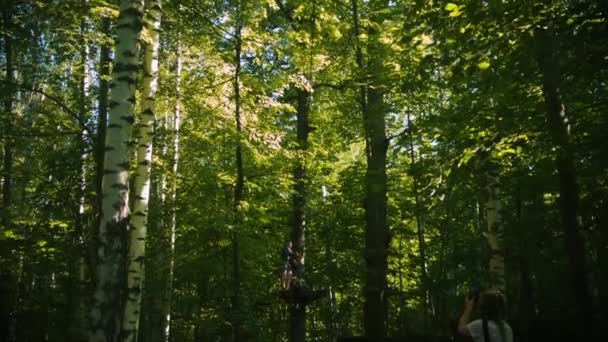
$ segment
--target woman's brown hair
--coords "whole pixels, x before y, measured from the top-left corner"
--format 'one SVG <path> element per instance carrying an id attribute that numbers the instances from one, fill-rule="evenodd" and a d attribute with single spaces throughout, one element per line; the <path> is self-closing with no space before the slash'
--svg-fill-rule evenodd
<path id="1" fill-rule="evenodd" d="M 480 293 L 479 304 L 479 308 L 481 316 L 486 319 L 495 321 L 497 323 L 506 319 L 506 302 L 504 296 L 500 290 L 494 289 L 489 289 Z"/>
<path id="2" fill-rule="evenodd" d="M 505 328 L 504 324 L 507 316 L 506 307 L 506 301 L 504 296 L 500 290 L 496 289 L 488 289 L 480 294 L 479 301 L 479 308 L 482 319 L 489 321 L 494 321 L 499 328 L 502 339 L 502 341 L 505 341 Z"/>

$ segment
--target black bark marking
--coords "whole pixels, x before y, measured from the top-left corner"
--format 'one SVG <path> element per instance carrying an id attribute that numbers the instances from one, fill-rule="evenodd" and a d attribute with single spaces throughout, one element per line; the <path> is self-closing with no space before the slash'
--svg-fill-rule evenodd
<path id="1" fill-rule="evenodd" d="M 129 124 L 133 124 L 134 120 L 134 116 L 133 115 L 129 115 L 127 116 L 121 116 L 120 119 L 128 123 Z"/>
<path id="2" fill-rule="evenodd" d="M 139 68 L 138 64 L 134 63 L 126 63 L 128 64 L 122 63 L 117 63 L 114 67 L 114 72 L 116 73 L 125 72 L 129 73 L 130 72 L 138 72 Z"/>
<path id="3" fill-rule="evenodd" d="M 118 183 L 114 183 L 109 187 L 121 190 L 128 190 L 128 185 L 126 184 Z"/>
<path id="4" fill-rule="evenodd" d="M 125 82 L 130 85 L 134 85 L 136 82 L 135 78 L 133 75 L 132 77 L 130 73 L 127 75 L 123 75 L 116 78 L 117 81 Z"/>
<path id="5" fill-rule="evenodd" d="M 125 161 L 123 162 L 115 164 L 118 165 L 116 166 L 124 170 L 129 170 L 129 165 L 130 167 L 129 161 Z"/>

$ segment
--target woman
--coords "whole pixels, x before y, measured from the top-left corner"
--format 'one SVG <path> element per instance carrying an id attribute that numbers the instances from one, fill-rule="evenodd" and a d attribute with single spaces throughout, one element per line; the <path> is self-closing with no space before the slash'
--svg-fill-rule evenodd
<path id="1" fill-rule="evenodd" d="M 475 305 L 476 298 L 467 297 L 465 300 L 465 305 L 463 313 L 458 324 L 458 332 L 463 335 L 467 335 L 471 336 L 475 342 L 513 342 L 513 335 L 511 327 L 506 322 L 506 303 L 503 294 L 499 291 L 495 289 L 490 289 L 481 293 L 479 297 L 479 311 L 481 318 L 473 321 L 469 323 L 471 314 Z"/>

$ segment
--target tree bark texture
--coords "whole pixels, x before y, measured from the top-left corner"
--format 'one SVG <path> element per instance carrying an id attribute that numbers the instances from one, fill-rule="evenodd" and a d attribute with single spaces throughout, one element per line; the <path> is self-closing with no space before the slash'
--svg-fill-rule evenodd
<path id="1" fill-rule="evenodd" d="M 138 70 L 139 41 L 142 28 L 143 0 L 122 0 L 120 6 L 120 10 L 116 28 L 116 48 L 109 104 L 109 113 L 105 149 L 104 171 L 102 185 L 103 200 L 102 207 L 102 216 L 99 229 L 99 243 L 97 252 L 96 279 L 91 316 L 91 327 L 89 339 L 92 342 L 116 341 L 120 334 L 122 289 L 125 284 L 125 260 L 129 212 L 128 200 L 129 188 L 128 176 L 129 172 L 129 147 L 134 114 L 136 74 Z"/>
<path id="2" fill-rule="evenodd" d="M 294 185 L 292 225 L 290 235 L 293 251 L 299 258 L 298 262 L 299 267 L 293 272 L 300 285 L 304 284 L 305 273 L 304 269 L 305 255 L 305 235 L 306 213 L 306 189 L 305 185 L 306 179 L 305 157 L 308 147 L 308 137 L 310 130 L 309 122 L 310 94 L 306 89 L 297 89 L 297 127 L 298 157 L 294 171 Z M 306 335 L 306 304 L 302 301 L 290 304 L 290 323 L 289 342 L 304 342 Z"/>
<path id="3" fill-rule="evenodd" d="M 155 100 L 158 87 L 158 74 L 159 36 L 161 24 L 161 8 L 162 4 L 160 0 L 147 0 L 145 4 L 146 16 L 144 23 L 149 33 L 149 42 L 145 45 L 143 68 L 144 75 L 142 83 L 141 100 L 141 112 L 139 121 L 136 128 L 137 150 L 137 167 L 135 175 L 134 190 L 135 196 L 129 231 L 129 246 L 127 263 L 127 294 L 122 325 L 123 341 L 136 341 L 138 335 L 144 272 L 144 266 L 148 218 L 148 210 L 150 194 L 150 177 L 152 161 L 155 112 Z"/>
<path id="4" fill-rule="evenodd" d="M 489 171 L 488 179 L 488 183 L 486 187 L 486 192 L 487 200 L 485 205 L 487 229 L 487 240 L 490 252 L 489 268 L 490 282 L 490 286 L 505 291 L 505 285 L 506 287 L 505 272 L 503 242 L 503 238 L 504 234 L 501 213 L 501 209 L 500 192 L 498 188 L 498 176 Z"/>
<path id="5" fill-rule="evenodd" d="M 111 52 L 111 48 L 108 43 L 104 43 L 99 47 L 100 51 L 99 60 L 99 78 L 98 111 L 95 153 L 95 193 L 96 195 L 94 207 L 94 223 L 90 233 L 91 237 L 89 240 L 90 249 L 89 262 L 93 270 L 96 263 L 96 253 L 99 235 L 99 229 L 102 213 L 101 211 L 103 199 L 102 192 L 102 183 L 104 166 L 105 148 L 105 142 L 107 126 L 109 91 L 109 83 L 107 79 L 110 75 Z M 101 18 L 101 33 L 107 38 L 110 34 L 110 29 L 111 23 L 108 17 Z"/>
<path id="6" fill-rule="evenodd" d="M 369 1 L 370 23 L 367 27 L 368 40 L 367 45 L 367 64 L 360 65 L 369 79 L 365 92 L 366 96 L 365 106 L 363 110 L 363 117 L 366 145 L 366 153 L 367 167 L 365 177 L 365 218 L 366 222 L 364 256 L 365 264 L 364 307 L 364 333 L 366 337 L 378 340 L 383 338 L 385 334 L 386 298 L 385 293 L 387 281 L 387 260 L 389 240 L 387 221 L 387 190 L 386 157 L 388 142 L 386 135 L 385 119 L 387 109 L 384 100 L 384 90 L 380 87 L 383 83 L 384 67 L 382 62 L 383 50 L 379 41 L 380 33 L 376 27 L 381 27 L 383 22 L 382 11 L 387 5 L 385 1 Z"/>

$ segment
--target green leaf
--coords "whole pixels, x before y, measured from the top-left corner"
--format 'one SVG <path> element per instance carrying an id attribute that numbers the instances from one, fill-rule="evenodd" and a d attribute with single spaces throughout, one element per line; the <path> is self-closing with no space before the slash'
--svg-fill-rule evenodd
<path id="1" fill-rule="evenodd" d="M 445 7 L 445 10 L 448 11 L 452 12 L 453 11 L 458 10 L 458 5 L 457 5 L 453 3 L 447 3 Z"/>
<path id="2" fill-rule="evenodd" d="M 19 238 L 18 237 L 15 233 L 14 231 L 10 230 L 4 232 L 4 238 L 9 239 L 15 240 Z"/>
<path id="3" fill-rule="evenodd" d="M 481 70 L 485 70 L 489 68 L 490 66 L 490 65 L 489 61 L 485 60 L 487 61 L 483 61 L 477 64 L 478 68 Z"/>

